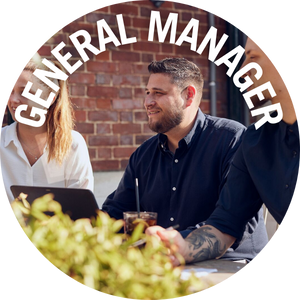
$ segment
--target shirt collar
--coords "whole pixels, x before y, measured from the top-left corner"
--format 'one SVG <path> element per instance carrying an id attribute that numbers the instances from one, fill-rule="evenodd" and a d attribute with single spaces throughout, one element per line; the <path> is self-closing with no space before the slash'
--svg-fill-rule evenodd
<path id="1" fill-rule="evenodd" d="M 190 131 L 183 139 L 179 141 L 179 146 L 180 148 L 182 144 L 187 144 L 185 145 L 189 146 L 196 132 L 198 125 L 200 124 L 201 129 L 202 128 L 204 124 L 205 118 L 205 116 L 200 109 L 199 107 L 198 109 L 197 116 L 194 124 L 191 130 Z M 162 150 L 165 150 L 166 148 L 167 140 L 167 136 L 164 134 L 160 133 L 158 137 L 159 144 L 159 148 Z"/>
<path id="2" fill-rule="evenodd" d="M 191 141 L 196 131 L 196 129 L 199 123 L 204 124 L 204 121 L 205 117 L 199 107 L 198 109 L 197 116 L 193 127 L 190 131 L 184 138 L 185 141 L 187 145 L 190 144 Z"/>
<path id="3" fill-rule="evenodd" d="M 4 140 L 4 147 L 7 147 L 12 141 L 16 146 L 16 144 L 18 140 L 17 133 L 17 122 L 15 122 L 10 125 L 8 125 L 5 133 Z"/>

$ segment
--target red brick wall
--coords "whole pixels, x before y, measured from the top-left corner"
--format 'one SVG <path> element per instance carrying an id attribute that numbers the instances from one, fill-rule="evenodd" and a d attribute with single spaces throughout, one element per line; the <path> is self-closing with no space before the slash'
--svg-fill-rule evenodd
<path id="1" fill-rule="evenodd" d="M 75 106 L 76 128 L 84 137 L 87 143 L 94 171 L 123 170 L 126 166 L 130 155 L 141 143 L 153 134 L 148 128 L 146 115 L 143 108 L 144 91 L 148 78 L 147 66 L 153 60 L 158 60 L 172 56 L 181 56 L 193 61 L 201 68 L 205 81 L 203 99 L 200 106 L 203 112 L 209 113 L 209 88 L 208 84 L 209 72 L 207 56 L 207 48 L 201 56 L 190 50 L 190 44 L 183 43 L 180 47 L 167 42 L 159 43 L 155 33 L 153 42 L 148 42 L 148 30 L 151 10 L 155 10 L 159 10 L 164 24 L 170 12 L 178 13 L 177 39 L 192 17 L 200 21 L 200 27 L 197 47 L 199 45 L 208 30 L 208 17 L 205 11 L 189 6 L 172 2 L 166 2 L 158 9 L 149 1 L 135 1 L 106 7 L 90 13 L 65 26 L 40 48 L 39 52 L 43 57 L 52 58 L 51 50 L 62 41 L 66 44 L 61 54 L 71 53 L 73 58 L 69 60 L 71 64 L 81 59 L 69 38 L 71 34 L 81 29 L 87 30 L 92 37 L 92 44 L 99 49 L 98 34 L 96 24 L 98 20 L 104 19 L 119 39 L 116 15 L 122 13 L 128 38 L 137 37 L 137 42 L 117 47 L 112 43 L 106 44 L 106 51 L 96 56 L 87 50 L 90 60 L 85 63 L 69 77 L 69 88 L 71 99 Z M 226 70 L 219 66 L 217 70 L 217 116 L 226 117 Z M 215 26 L 218 30 L 218 37 L 225 32 L 226 26 L 225 21 L 215 16 Z M 168 35 L 165 41 L 170 40 Z M 226 53 L 226 48 L 221 51 Z"/>

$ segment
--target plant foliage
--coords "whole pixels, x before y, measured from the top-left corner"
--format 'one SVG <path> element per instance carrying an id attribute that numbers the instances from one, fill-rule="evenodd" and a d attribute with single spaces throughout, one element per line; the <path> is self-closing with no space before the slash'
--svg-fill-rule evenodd
<path id="1" fill-rule="evenodd" d="M 192 275 L 188 280 L 181 280 L 181 267 L 173 267 L 168 256 L 168 250 L 155 238 L 144 235 L 142 226 L 137 226 L 132 235 L 126 239 L 123 234 L 118 233 L 123 225 L 123 221 L 111 219 L 105 212 L 98 212 L 98 216 L 93 219 L 81 219 L 74 221 L 66 214 L 62 212 L 60 204 L 53 200 L 53 196 L 49 194 L 37 199 L 30 205 L 26 200 L 26 196 L 21 194 L 11 205 L 21 226 L 28 237 L 41 253 L 54 265 L 63 272 L 79 282 L 87 286 L 105 293 L 121 297 L 137 299 L 162 299 L 178 297 L 200 291 L 208 287 L 208 284 Z M 131 244 L 141 238 L 145 238 L 147 242 L 144 248 L 130 247 Z M 45 214 L 45 212 L 53 212 L 52 216 Z"/>

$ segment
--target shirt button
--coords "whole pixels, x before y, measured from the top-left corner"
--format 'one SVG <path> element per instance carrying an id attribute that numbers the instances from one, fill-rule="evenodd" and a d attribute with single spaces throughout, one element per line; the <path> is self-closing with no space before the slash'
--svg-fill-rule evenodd
<path id="1" fill-rule="evenodd" d="M 293 158 L 295 158 L 297 154 L 297 152 L 295 151 L 293 151 Z"/>
<path id="2" fill-rule="evenodd" d="M 176 187 L 173 187 L 172 190 L 175 191 L 176 191 Z"/>
<path id="3" fill-rule="evenodd" d="M 177 163 L 178 163 L 178 159 L 175 159 L 174 162 Z"/>
<path id="4" fill-rule="evenodd" d="M 286 189 L 289 188 L 289 184 L 286 184 L 285 187 Z"/>
<path id="5" fill-rule="evenodd" d="M 172 221 L 173 223 L 174 219 L 173 216 L 172 218 L 171 216 L 170 221 Z"/>

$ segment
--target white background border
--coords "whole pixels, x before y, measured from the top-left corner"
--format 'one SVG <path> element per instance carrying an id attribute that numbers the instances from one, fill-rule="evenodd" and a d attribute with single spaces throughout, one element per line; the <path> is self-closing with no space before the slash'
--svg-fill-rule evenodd
<path id="1" fill-rule="evenodd" d="M 0 246 L 0 298 L 7 299 L 82 299 L 93 297 L 99 297 L 107 299 L 117 298 L 97 292 L 76 282 L 58 270 L 41 255 L 24 234 L 12 212 L 4 190 L 1 171 L 0 173 L 0 231 L 1 235 Z M 92 0 L 85 1 L 71 0 L 54 0 L 50 1 L 34 0 L 20 1 L 7 1 L 1 7 L 1 46 L 0 51 L 1 67 L 0 78 L 1 93 L 0 118 L 2 118 L 10 92 L 23 67 L 34 53 L 53 35 L 63 27 L 79 17 L 99 8 L 106 6 L 109 2 Z M 211 12 L 228 21 L 252 38 L 264 51 L 275 65 L 287 85 L 299 117 L 299 84 L 298 79 L 299 65 L 299 39 L 298 2 L 287 0 L 283 2 L 267 0 L 240 1 L 236 0 L 207 0 L 205 1 L 184 1 L 184 3 L 198 7 Z M 186 297 L 190 299 L 228 299 L 262 299 L 266 297 L 270 299 L 299 299 L 299 277 L 300 264 L 298 258 L 298 253 L 300 246 L 298 229 L 300 216 L 299 201 L 299 182 L 291 206 L 281 226 L 271 241 L 252 263 L 231 278 L 214 287 L 195 295 Z M 124 2 L 125 1 L 110 1 L 109 5 Z"/>

